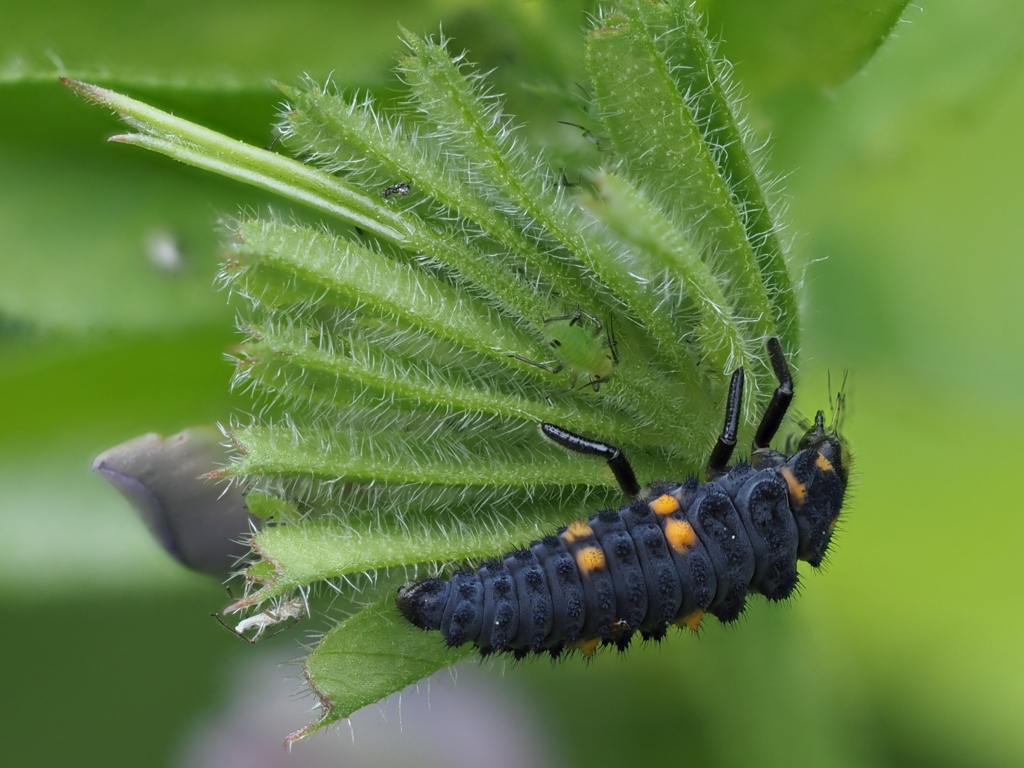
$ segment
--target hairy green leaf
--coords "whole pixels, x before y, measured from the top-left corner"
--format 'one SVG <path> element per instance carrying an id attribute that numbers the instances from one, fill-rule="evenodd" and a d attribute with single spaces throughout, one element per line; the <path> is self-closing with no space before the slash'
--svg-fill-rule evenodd
<path id="1" fill-rule="evenodd" d="M 615 493 L 599 492 L 578 494 L 568 501 L 558 489 L 524 494 L 508 489 L 499 494 L 493 492 L 470 495 L 470 500 L 459 499 L 434 506 L 386 494 L 371 495 L 378 514 L 335 519 L 312 519 L 296 524 L 268 527 L 254 535 L 253 546 L 269 568 L 249 569 L 247 576 L 258 588 L 235 605 L 250 606 L 315 585 L 320 581 L 425 564 L 441 564 L 477 561 L 502 554 L 510 540 L 524 545 L 552 531 L 574 514 L 587 515 L 590 508 L 611 501 Z"/>
<path id="2" fill-rule="evenodd" d="M 670 201 L 669 211 L 678 218 L 690 241 L 696 243 L 714 270 L 730 282 L 730 302 L 739 321 L 750 328 L 759 345 L 741 356 L 741 360 L 760 353 L 763 339 L 777 334 L 782 312 L 770 302 L 766 278 L 753 247 L 754 240 L 765 237 L 765 233 L 747 232 L 740 206 L 730 187 L 730 175 L 715 161 L 715 137 L 705 133 L 708 118 L 698 113 L 686 82 L 677 82 L 673 75 L 675 68 L 712 68 L 715 63 L 696 54 L 704 37 L 701 28 L 689 16 L 688 6 L 676 3 L 672 23 L 654 24 L 640 14 L 608 17 L 589 37 L 588 60 L 602 120 L 610 139 L 631 173 L 643 178 L 655 194 Z M 672 61 L 656 42 L 663 25 L 674 35 L 696 38 L 689 47 L 694 53 L 692 62 Z M 780 271 L 787 276 L 785 284 L 776 287 L 778 297 L 791 298 L 790 283 L 784 262 Z M 730 105 L 725 100 L 713 106 L 728 113 Z M 731 113 L 718 117 L 722 123 L 731 119 Z"/>
<path id="3" fill-rule="evenodd" d="M 378 701 L 388 695 L 430 675 L 437 670 L 471 654 L 472 650 L 467 647 L 449 649 L 432 633 L 423 632 L 402 621 L 388 596 L 354 614 L 329 632 L 310 654 L 304 665 L 304 673 L 323 710 L 318 720 L 288 737 L 289 744 L 343 718 L 360 708 Z"/>

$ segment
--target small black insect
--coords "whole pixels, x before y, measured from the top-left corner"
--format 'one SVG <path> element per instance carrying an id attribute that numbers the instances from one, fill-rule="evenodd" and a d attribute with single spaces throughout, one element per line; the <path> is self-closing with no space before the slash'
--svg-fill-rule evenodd
<path id="1" fill-rule="evenodd" d="M 574 522 L 554 534 L 472 570 L 459 571 L 448 581 L 434 578 L 407 584 L 398 590 L 397 605 L 404 617 L 418 628 L 440 630 L 449 647 L 474 642 L 483 654 L 510 652 L 520 659 L 532 652 L 557 655 L 575 648 L 590 658 L 600 643 L 626 648 L 637 631 L 645 639 L 661 640 L 671 624 L 697 629 L 705 612 L 724 622 L 734 621 L 744 610 L 747 593 L 760 593 L 773 602 L 790 596 L 797 583 L 797 560 L 819 567 L 829 545 L 847 488 L 850 457 L 836 426 L 826 430 L 822 411 L 791 454 L 769 448 L 793 397 L 793 382 L 779 342 L 770 338 L 767 351 L 779 383 L 757 429 L 750 460 L 727 466 L 736 445 L 744 377 L 742 368 L 734 371 L 729 389 L 723 430 L 708 460 L 708 481 L 654 482 L 643 492 L 627 459 L 617 447 L 579 436 L 553 424 L 541 424 L 543 435 L 569 450 L 604 458 L 631 503 Z"/>
<path id="2" fill-rule="evenodd" d="M 386 187 L 381 192 L 382 196 L 386 199 L 393 196 L 407 196 L 411 190 L 410 184 L 403 182 L 401 182 L 394 185 Z"/>

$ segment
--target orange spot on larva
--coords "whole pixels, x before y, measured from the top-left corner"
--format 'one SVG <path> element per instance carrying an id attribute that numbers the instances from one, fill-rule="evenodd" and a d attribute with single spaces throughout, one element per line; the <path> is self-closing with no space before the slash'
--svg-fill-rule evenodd
<path id="1" fill-rule="evenodd" d="M 586 658 L 592 658 L 595 654 L 599 644 L 599 639 L 596 638 L 591 639 L 579 642 L 577 646 Z"/>
<path id="2" fill-rule="evenodd" d="M 666 540 L 672 549 L 679 554 L 683 554 L 691 548 L 697 540 L 696 533 L 690 524 L 684 521 L 675 519 L 667 519 L 664 524 L 664 533 Z"/>
<path id="3" fill-rule="evenodd" d="M 580 520 L 576 520 L 569 524 L 566 530 L 562 535 L 562 537 L 566 543 L 571 544 L 579 540 L 589 538 L 593 536 L 593 530 L 586 521 Z"/>
<path id="4" fill-rule="evenodd" d="M 798 481 L 790 467 L 784 464 L 779 470 L 780 473 L 785 480 L 787 484 L 791 500 L 798 505 L 802 505 L 806 499 L 807 489 L 805 484 Z"/>
<path id="5" fill-rule="evenodd" d="M 650 507 L 657 515 L 666 516 L 672 514 L 680 508 L 679 502 L 672 495 L 664 494 L 650 502 Z"/>
<path id="6" fill-rule="evenodd" d="M 827 472 L 833 472 L 834 468 L 832 464 L 823 454 L 819 452 L 816 459 L 816 464 L 822 471 Z"/>
<path id="7" fill-rule="evenodd" d="M 702 620 L 704 614 L 703 610 L 699 609 L 679 619 L 675 622 L 677 626 L 689 628 L 691 631 L 696 632 L 699 630 Z"/>
<path id="8" fill-rule="evenodd" d="M 588 546 L 582 548 L 577 551 L 575 556 L 578 568 L 583 575 L 588 575 L 593 572 L 605 568 L 605 556 L 603 550 L 596 546 Z"/>

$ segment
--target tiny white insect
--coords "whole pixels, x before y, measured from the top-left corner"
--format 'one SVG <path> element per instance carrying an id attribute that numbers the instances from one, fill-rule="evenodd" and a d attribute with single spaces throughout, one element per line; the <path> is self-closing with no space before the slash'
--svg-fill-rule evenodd
<path id="1" fill-rule="evenodd" d="M 292 619 L 297 621 L 309 614 L 308 606 L 304 597 L 300 595 L 286 600 L 283 599 L 268 609 L 239 621 L 233 629 L 221 620 L 222 624 L 237 635 L 248 642 L 253 643 L 259 641 L 267 629 Z M 251 629 L 256 630 L 251 638 L 244 634 Z"/>
<path id="2" fill-rule="evenodd" d="M 150 263 L 158 269 L 165 272 L 172 273 L 180 272 L 185 266 L 186 260 L 177 238 L 167 230 L 159 230 L 151 233 L 146 242 L 146 256 Z"/>

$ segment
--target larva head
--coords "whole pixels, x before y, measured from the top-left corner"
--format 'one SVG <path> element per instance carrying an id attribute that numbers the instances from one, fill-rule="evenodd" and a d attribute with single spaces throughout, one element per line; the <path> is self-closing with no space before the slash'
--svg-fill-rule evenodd
<path id="1" fill-rule="evenodd" d="M 428 630 L 439 630 L 450 591 L 450 582 L 434 578 L 410 583 L 399 588 L 396 600 L 397 606 L 405 618 L 415 626 Z"/>
<path id="2" fill-rule="evenodd" d="M 825 430 L 823 411 L 818 411 L 814 425 L 805 433 L 798 446 L 798 451 L 779 470 L 789 486 L 790 502 L 797 524 L 799 536 L 798 557 L 816 567 L 820 564 L 827 550 L 843 504 L 849 476 L 850 454 L 842 437 L 835 431 Z"/>
<path id="3" fill-rule="evenodd" d="M 841 436 L 836 429 L 826 429 L 824 419 L 824 412 L 819 410 L 816 415 L 814 424 L 803 436 L 798 445 L 798 451 L 815 449 L 819 452 L 841 478 L 844 488 L 848 480 L 851 457 L 846 442 Z"/>

